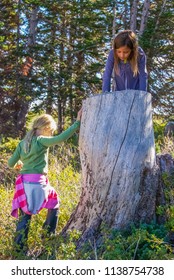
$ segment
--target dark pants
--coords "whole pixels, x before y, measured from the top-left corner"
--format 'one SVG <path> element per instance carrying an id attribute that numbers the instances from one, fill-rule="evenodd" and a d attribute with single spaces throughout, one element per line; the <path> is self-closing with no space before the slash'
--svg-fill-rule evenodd
<path id="1" fill-rule="evenodd" d="M 20 216 L 19 220 L 17 224 L 16 231 L 16 236 L 14 242 L 15 242 L 17 251 L 21 251 L 26 250 L 27 252 L 27 241 L 28 237 L 29 229 L 30 224 L 32 215 L 29 215 L 25 213 L 20 209 Z M 55 233 L 56 228 L 58 220 L 58 209 L 48 209 L 47 216 L 42 228 L 46 230 L 48 234 Z"/>

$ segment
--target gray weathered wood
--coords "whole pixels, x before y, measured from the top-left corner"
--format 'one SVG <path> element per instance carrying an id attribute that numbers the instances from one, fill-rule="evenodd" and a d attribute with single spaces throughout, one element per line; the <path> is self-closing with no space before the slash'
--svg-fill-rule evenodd
<path id="1" fill-rule="evenodd" d="M 92 235 L 102 222 L 113 228 L 121 229 L 127 227 L 132 223 L 143 222 L 150 222 L 156 218 L 155 213 L 157 189 L 160 169 L 156 162 L 154 138 L 152 119 L 151 94 L 141 91 L 129 90 L 97 95 L 86 99 L 83 103 L 83 112 L 80 131 L 79 145 L 82 169 L 82 191 L 79 203 L 66 226 L 63 232 L 65 232 L 69 229 L 76 229 L 82 232 L 84 239 Z"/>

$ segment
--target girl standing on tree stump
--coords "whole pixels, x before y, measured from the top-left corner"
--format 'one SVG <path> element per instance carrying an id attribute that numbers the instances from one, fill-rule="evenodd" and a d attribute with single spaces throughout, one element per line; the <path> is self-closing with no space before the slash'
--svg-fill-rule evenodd
<path id="1" fill-rule="evenodd" d="M 119 91 L 129 89 L 147 91 L 147 79 L 146 60 L 146 56 L 143 50 L 138 46 L 138 42 L 135 33 L 130 30 L 126 30 L 117 34 L 114 40 L 113 48 L 110 52 L 107 60 L 103 77 L 102 92 L 110 92 L 110 87 L 112 75 L 113 73 L 113 78 L 114 86 L 113 91 Z"/>
<path id="2" fill-rule="evenodd" d="M 40 116 L 34 121 L 31 129 L 19 144 L 11 157 L 8 161 L 9 166 L 20 170 L 19 174 L 16 180 L 15 192 L 12 204 L 12 216 L 18 218 L 18 208 L 20 211 L 20 216 L 17 224 L 15 241 L 17 253 L 21 251 L 25 253 L 29 229 L 31 218 L 33 214 L 37 214 L 41 209 L 45 208 L 49 209 L 47 215 L 43 228 L 47 230 L 48 234 L 54 234 L 56 229 L 59 204 L 58 194 L 56 192 L 50 185 L 47 178 L 48 168 L 48 151 L 49 147 L 59 144 L 73 135 L 80 127 L 81 109 L 78 113 L 76 122 L 60 135 L 52 136 L 56 128 L 56 124 L 54 120 L 50 115 L 46 114 Z"/>

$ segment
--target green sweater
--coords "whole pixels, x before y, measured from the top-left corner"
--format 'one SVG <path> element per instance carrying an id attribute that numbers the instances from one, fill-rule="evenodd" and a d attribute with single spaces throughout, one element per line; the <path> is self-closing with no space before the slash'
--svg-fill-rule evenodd
<path id="1" fill-rule="evenodd" d="M 36 136 L 33 137 L 31 143 L 30 151 L 27 153 L 25 153 L 23 148 L 24 144 L 24 140 L 21 141 L 18 145 L 16 149 L 11 157 L 8 161 L 9 168 L 10 167 L 14 167 L 15 164 L 20 160 L 22 161 L 23 165 L 22 169 L 20 171 L 21 174 L 47 174 L 48 172 L 48 155 L 49 147 L 59 144 L 64 141 L 71 137 L 77 129 L 79 129 L 80 125 L 80 121 L 77 121 L 65 131 L 58 135 L 49 137 L 41 136 L 36 137 Z"/>

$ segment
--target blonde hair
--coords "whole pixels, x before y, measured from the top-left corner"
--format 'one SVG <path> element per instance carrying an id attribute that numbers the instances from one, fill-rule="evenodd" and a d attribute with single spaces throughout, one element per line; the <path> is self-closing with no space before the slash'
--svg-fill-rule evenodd
<path id="1" fill-rule="evenodd" d="M 51 115 L 47 114 L 43 114 L 35 119 L 32 124 L 31 128 L 26 135 L 24 139 L 24 152 L 27 153 L 29 152 L 32 139 L 36 134 L 37 129 L 45 129 L 43 128 L 49 129 L 53 131 L 55 131 L 57 128 L 56 122 L 55 121 Z"/>
<path id="2" fill-rule="evenodd" d="M 119 74 L 118 62 L 120 61 L 115 50 L 121 48 L 119 47 L 127 46 L 129 49 L 130 47 L 131 52 L 128 59 L 130 62 L 134 77 L 135 76 L 137 76 L 138 72 L 138 42 L 136 36 L 134 32 L 130 30 L 124 30 L 117 34 L 115 38 L 113 43 L 114 55 L 114 67 L 116 74 L 120 75 Z"/>

